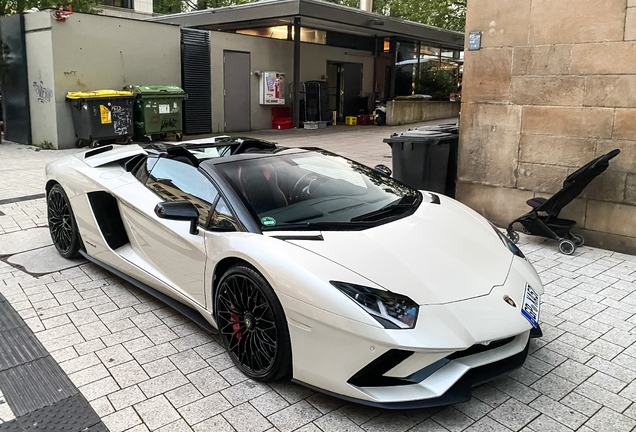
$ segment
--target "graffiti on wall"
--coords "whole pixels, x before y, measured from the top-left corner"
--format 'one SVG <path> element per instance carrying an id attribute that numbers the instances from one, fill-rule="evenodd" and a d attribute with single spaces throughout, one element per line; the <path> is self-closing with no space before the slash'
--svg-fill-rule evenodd
<path id="1" fill-rule="evenodd" d="M 42 81 L 33 81 L 33 88 L 40 103 L 50 103 L 53 96 L 53 92 L 52 89 L 46 88 Z"/>
<path id="2" fill-rule="evenodd" d="M 133 133 L 132 126 L 133 126 L 132 111 L 131 109 L 127 109 L 124 107 L 115 105 L 111 107 L 112 118 L 114 130 L 116 135 L 128 135 Z"/>

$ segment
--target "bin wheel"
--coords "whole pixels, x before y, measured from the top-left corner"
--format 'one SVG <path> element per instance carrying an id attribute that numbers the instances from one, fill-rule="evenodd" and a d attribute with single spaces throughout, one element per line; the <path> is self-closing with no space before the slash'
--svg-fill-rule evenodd
<path id="1" fill-rule="evenodd" d="M 564 239 L 559 242 L 558 247 L 560 252 L 566 255 L 572 255 L 576 249 L 576 245 L 573 241 L 566 239 Z"/>
<path id="2" fill-rule="evenodd" d="M 166 139 L 167 135 L 167 133 L 160 133 L 159 136 L 159 138 L 163 140 Z"/>
<path id="3" fill-rule="evenodd" d="M 176 140 L 178 141 L 182 141 L 183 137 L 183 135 L 179 133 L 177 133 L 176 136 Z"/>
<path id="4" fill-rule="evenodd" d="M 127 137 L 124 142 L 126 144 L 131 144 L 133 141 L 133 137 Z"/>
<path id="5" fill-rule="evenodd" d="M 510 240 L 515 244 L 517 244 L 519 240 L 519 235 L 516 231 L 512 230 L 507 233 Z"/>
<path id="6" fill-rule="evenodd" d="M 90 145 L 90 148 L 95 148 L 99 146 L 100 145 L 98 141 L 94 140 L 96 141 L 92 141 Z"/>
<path id="7" fill-rule="evenodd" d="M 581 235 L 573 233 L 569 233 L 570 239 L 575 243 L 576 247 L 579 247 L 584 245 L 584 239 Z"/>

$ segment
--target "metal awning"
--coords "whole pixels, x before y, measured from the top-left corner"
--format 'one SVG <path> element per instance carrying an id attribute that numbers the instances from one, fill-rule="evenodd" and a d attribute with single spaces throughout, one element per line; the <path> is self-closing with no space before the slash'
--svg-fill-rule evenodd
<path id="1" fill-rule="evenodd" d="M 464 50 L 464 34 L 418 23 L 364 11 L 319 0 L 266 0 L 247 4 L 149 18 L 150 21 L 178 24 L 183 27 L 227 31 L 260 27 L 294 24 L 294 17 L 301 17 L 303 27 L 367 36 L 385 37 L 396 36 L 426 43 L 448 49 Z"/>

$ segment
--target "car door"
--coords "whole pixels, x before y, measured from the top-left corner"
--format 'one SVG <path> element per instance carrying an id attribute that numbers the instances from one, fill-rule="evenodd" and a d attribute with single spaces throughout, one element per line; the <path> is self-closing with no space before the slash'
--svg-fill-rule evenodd
<path id="1" fill-rule="evenodd" d="M 134 240 L 133 250 L 154 270 L 155 276 L 201 306 L 205 306 L 205 275 L 206 253 L 204 231 L 200 230 L 196 235 L 189 232 L 190 223 L 186 221 L 159 219 L 153 211 L 157 203 L 168 201 L 191 201 L 199 212 L 199 226 L 205 227 L 211 215 L 211 210 L 218 197 L 218 191 L 208 178 L 192 165 L 179 161 L 166 158 L 159 158 L 154 160 L 149 159 L 146 176 L 137 176 L 145 185 L 144 190 L 134 189 L 136 196 L 127 196 L 124 190 L 117 191 L 121 198 L 130 203 L 122 209 L 131 230 Z"/>

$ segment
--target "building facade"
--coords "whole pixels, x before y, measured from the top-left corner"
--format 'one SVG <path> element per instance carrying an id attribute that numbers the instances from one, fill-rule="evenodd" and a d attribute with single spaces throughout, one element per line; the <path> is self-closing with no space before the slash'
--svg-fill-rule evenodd
<path id="1" fill-rule="evenodd" d="M 611 162 L 609 169 L 591 183 L 581 196 L 564 209 L 562 216 L 576 221 L 588 244 L 636 254 L 636 0 L 511 0 L 503 2 L 494 0 L 468 0 L 466 32 L 481 31 L 481 50 L 466 50 L 463 86 L 457 197 L 502 227 L 529 210 L 524 201 L 537 196 L 547 197 L 560 190 L 565 177 L 589 161 L 617 147 L 622 153 Z"/>

